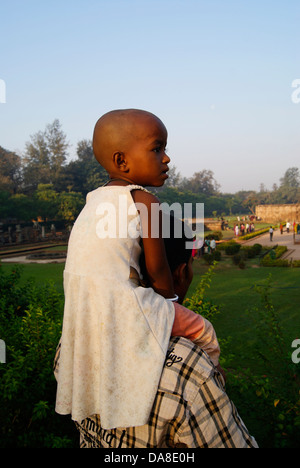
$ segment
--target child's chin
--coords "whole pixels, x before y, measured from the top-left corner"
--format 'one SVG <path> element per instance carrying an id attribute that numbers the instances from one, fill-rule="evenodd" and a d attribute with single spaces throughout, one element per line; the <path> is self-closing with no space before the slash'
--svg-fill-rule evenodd
<path id="1" fill-rule="evenodd" d="M 160 187 L 164 185 L 165 181 L 166 180 L 162 180 L 162 181 L 157 182 L 154 184 L 152 185 L 155 187 Z"/>

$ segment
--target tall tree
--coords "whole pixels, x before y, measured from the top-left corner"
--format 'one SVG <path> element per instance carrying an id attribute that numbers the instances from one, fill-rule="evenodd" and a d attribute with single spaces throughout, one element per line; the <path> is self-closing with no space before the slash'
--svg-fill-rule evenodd
<path id="1" fill-rule="evenodd" d="M 200 193 L 209 196 L 217 195 L 219 192 L 220 186 L 214 177 L 214 173 L 210 170 L 204 170 L 194 173 L 193 177 L 188 179 L 186 189 L 190 190 L 195 193 Z"/>
<path id="2" fill-rule="evenodd" d="M 63 172 L 63 166 L 65 165 L 67 157 L 67 152 L 69 145 L 66 139 L 66 136 L 61 129 L 61 125 L 58 119 L 55 119 L 53 123 L 46 126 L 45 137 L 49 151 L 50 163 L 50 168 L 52 180 L 53 185 L 56 189 L 60 190 L 61 181 Z"/>
<path id="3" fill-rule="evenodd" d="M 66 136 L 63 132 L 58 119 L 55 119 L 53 123 L 46 126 L 45 132 L 40 131 L 30 137 L 31 141 L 26 143 L 24 161 L 23 177 L 25 186 L 27 191 L 34 192 L 39 184 L 53 184 L 55 189 L 59 189 L 61 184 L 61 180 L 63 172 L 63 167 L 66 161 L 67 151 L 69 145 L 66 140 Z"/>
<path id="4" fill-rule="evenodd" d="M 85 140 L 78 141 L 77 148 L 77 159 L 69 163 L 65 168 L 65 172 L 66 186 L 76 192 L 80 192 L 84 195 L 102 185 L 107 181 L 108 175 L 104 168 L 99 165 L 94 156 L 91 140 Z"/>
<path id="5" fill-rule="evenodd" d="M 292 167 L 287 170 L 284 175 L 280 180 L 281 185 L 279 186 L 282 188 L 299 188 L 300 186 L 300 178 L 299 169 L 296 167 Z"/>
<path id="6" fill-rule="evenodd" d="M 16 153 L 12 152 L 6 150 L 0 146 L 0 191 L 6 191 L 12 194 L 17 193 L 21 186 L 22 177 L 21 172 L 21 158 Z"/>

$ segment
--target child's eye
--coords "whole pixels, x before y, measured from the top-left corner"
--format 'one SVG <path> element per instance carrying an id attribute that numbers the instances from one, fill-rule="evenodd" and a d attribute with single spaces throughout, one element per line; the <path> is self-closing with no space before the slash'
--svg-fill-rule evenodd
<path id="1" fill-rule="evenodd" d="M 168 149 L 162 146 L 161 146 L 154 148 L 153 152 L 154 151 L 156 153 L 158 153 L 164 151 L 165 153 L 169 150 Z"/>
<path id="2" fill-rule="evenodd" d="M 158 153 L 163 149 L 161 147 L 156 147 L 156 149 L 155 147 L 153 151 L 156 153 Z"/>

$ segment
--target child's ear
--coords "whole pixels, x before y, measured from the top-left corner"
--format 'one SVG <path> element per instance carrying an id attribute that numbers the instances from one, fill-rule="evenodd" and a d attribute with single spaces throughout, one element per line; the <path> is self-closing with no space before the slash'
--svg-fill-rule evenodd
<path id="1" fill-rule="evenodd" d="M 127 161 L 124 153 L 120 152 L 116 152 L 113 156 L 113 161 L 116 168 L 121 171 L 126 172 L 127 172 L 128 168 L 127 165 Z"/>

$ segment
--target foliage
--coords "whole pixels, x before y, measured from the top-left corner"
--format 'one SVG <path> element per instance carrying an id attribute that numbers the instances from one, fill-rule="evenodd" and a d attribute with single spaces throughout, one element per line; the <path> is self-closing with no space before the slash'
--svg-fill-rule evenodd
<path id="1" fill-rule="evenodd" d="M 277 266 L 286 267 L 290 266 L 290 262 L 289 260 L 281 259 L 280 257 L 287 251 L 287 247 L 278 245 L 265 254 L 261 260 L 260 264 L 263 266 Z"/>
<path id="2" fill-rule="evenodd" d="M 272 286 L 271 277 L 267 280 L 254 288 L 261 299 L 261 306 L 248 311 L 248 315 L 254 320 L 253 329 L 252 355 L 257 357 L 264 369 L 262 373 L 256 373 L 247 368 L 232 367 L 233 356 L 230 347 L 231 337 L 219 339 L 221 348 L 220 362 L 227 374 L 227 392 L 237 407 L 239 413 L 250 432 L 256 438 L 261 448 L 297 448 L 300 443 L 300 395 L 299 390 L 300 376 L 299 367 L 292 363 L 290 350 L 286 345 L 279 314 L 274 307 L 270 298 L 270 290 Z M 184 302 L 187 307 L 202 315 L 213 323 L 217 315 L 223 312 L 220 308 L 205 300 L 205 294 L 211 283 L 215 267 L 214 263 L 202 277 L 197 289 L 191 297 Z"/>
<path id="3" fill-rule="evenodd" d="M 202 276 L 194 294 L 189 298 L 185 298 L 184 305 L 191 310 L 205 317 L 207 320 L 212 321 L 215 316 L 221 312 L 218 307 L 210 302 L 205 301 L 204 296 L 206 290 L 210 287 L 212 279 L 217 262 L 215 260 L 206 273 Z"/>
<path id="4" fill-rule="evenodd" d="M 1 447 L 5 448 L 14 447 L 72 447 L 72 441 L 70 429 L 54 412 L 54 402 L 56 390 L 56 384 L 53 374 L 53 361 L 56 347 L 60 338 L 63 298 L 51 283 L 37 287 L 33 281 L 28 279 L 22 287 L 20 282 L 22 270 L 19 266 L 11 273 L 4 273 L 0 264 L 0 336 L 6 345 L 6 364 L 0 364 L 0 393 Z"/>
<path id="5" fill-rule="evenodd" d="M 254 383 L 256 387 L 255 393 L 258 398 L 262 400 L 265 406 L 265 416 L 268 423 L 268 436 L 273 447 L 294 447 L 299 446 L 300 440 L 300 431 L 296 429 L 300 424 L 300 394 L 299 390 L 300 378 L 299 365 L 298 367 L 292 362 L 290 348 L 287 348 L 284 337 L 284 330 L 280 321 L 280 316 L 273 304 L 271 298 L 270 291 L 272 287 L 272 277 L 271 275 L 261 284 L 255 286 L 255 290 L 259 295 L 261 299 L 261 306 L 249 311 L 250 317 L 258 317 L 254 323 L 255 336 L 256 336 L 255 346 L 257 354 L 265 364 L 268 377 L 264 376 L 256 377 Z M 260 387 L 256 384 L 260 383 Z"/>
<path id="6" fill-rule="evenodd" d="M 244 269 L 246 265 L 245 262 L 248 259 L 252 259 L 259 255 L 262 249 L 262 245 L 258 244 L 256 244 L 252 246 L 242 246 L 239 251 L 240 252 L 233 254 L 232 259 L 234 264 L 239 266 L 242 269 Z"/>
<path id="7" fill-rule="evenodd" d="M 40 182 L 46 184 L 53 183 L 56 188 L 60 188 L 63 174 L 63 168 L 66 162 L 67 150 L 69 145 L 66 140 L 66 136 L 62 130 L 59 120 L 55 119 L 52 124 L 48 124 L 44 131 L 40 131 L 30 137 L 31 141 L 26 143 L 26 147 L 24 159 L 25 164 L 23 172 L 23 178 L 25 186 L 30 190 L 35 190 Z"/>
<path id="8" fill-rule="evenodd" d="M 221 260 L 221 252 L 217 250 L 213 251 L 212 251 L 209 253 L 204 254 L 203 257 L 207 264 L 211 265 L 215 262 L 217 262 Z"/>
<path id="9" fill-rule="evenodd" d="M 57 214 L 58 219 L 62 219 L 70 222 L 74 221 L 84 205 L 84 200 L 83 196 L 79 193 L 73 192 L 63 192 L 59 194 L 58 206 L 59 208 Z"/>
<path id="10" fill-rule="evenodd" d="M 241 245 L 237 243 L 233 242 L 232 243 L 228 243 L 227 247 L 226 245 L 225 247 L 225 251 L 226 255 L 230 255 L 229 256 L 237 254 L 240 250 L 241 249 Z"/>
<path id="11" fill-rule="evenodd" d="M 84 139 L 77 143 L 76 158 L 68 162 L 69 151 L 70 145 L 58 119 L 55 119 L 52 123 L 48 124 L 43 131 L 39 131 L 32 135 L 26 145 L 25 153 L 23 157 L 13 152 L 0 147 L 0 192 L 7 192 L 11 195 L 16 194 L 26 195 L 31 200 L 39 184 L 52 184 L 57 193 L 69 191 L 80 193 L 85 197 L 88 192 L 104 184 L 107 180 L 108 176 L 105 170 L 95 161 L 91 140 Z M 220 193 L 220 186 L 211 170 L 202 170 L 195 172 L 191 178 L 182 177 L 175 166 L 170 166 L 169 177 L 163 187 L 156 189 L 162 201 L 172 200 L 181 203 L 204 203 L 206 216 L 218 212 L 223 216 L 248 212 L 255 213 L 255 206 L 259 204 L 298 203 L 300 199 L 299 169 L 294 167 L 288 169 L 280 180 L 280 187 L 274 185 L 272 190 L 268 191 L 262 186 L 259 192 L 243 190 L 235 193 Z M 26 219 L 22 217 L 18 221 Z M 0 216 L 3 217 L 0 209 Z M 37 218 L 36 214 L 32 217 Z"/>
<path id="12" fill-rule="evenodd" d="M 264 234 L 269 231 L 269 228 L 264 228 L 266 229 L 263 229 L 256 231 L 253 232 L 239 237 L 239 240 L 248 240 L 254 238 L 263 234 Z"/>
<path id="13" fill-rule="evenodd" d="M 7 348 L 7 364 L 0 364 L 0 391 L 1 447 L 72 447 L 77 445 L 77 434 L 70 419 L 65 420 L 54 412 L 56 385 L 52 370 L 55 349 L 60 337 L 63 299 L 51 283 L 38 287 L 32 279 L 22 283 L 22 267 L 18 267 L 10 273 L 4 273 L 0 266 L 0 338 L 5 341 Z M 235 404 L 250 433 L 254 435 L 261 447 L 288 447 L 295 448 L 299 446 L 300 407 L 299 384 L 300 379 L 299 366 L 292 363 L 290 345 L 286 345 L 283 328 L 279 314 L 269 297 L 273 282 L 269 279 L 254 287 L 261 300 L 261 305 L 249 310 L 248 315 L 253 321 L 253 338 L 251 355 L 255 357 L 262 370 L 254 372 L 248 368 L 232 367 L 232 362 L 238 360 L 232 353 L 230 336 L 219 338 L 221 349 L 220 363 L 227 373 L 227 392 Z M 215 262 L 202 277 L 194 294 L 185 301 L 184 305 L 202 315 L 214 324 L 216 318 L 226 311 L 205 298 L 215 273 Z"/>
<path id="14" fill-rule="evenodd" d="M 9 192 L 15 194 L 22 179 L 21 176 L 21 158 L 15 152 L 10 152 L 6 150 L 0 146 L 0 190 Z"/>
<path id="15" fill-rule="evenodd" d="M 212 239 L 217 240 L 215 241 L 220 241 L 223 237 L 223 233 L 220 231 L 214 231 L 210 232 L 211 233 L 205 235 L 205 239 L 211 240 Z"/>

